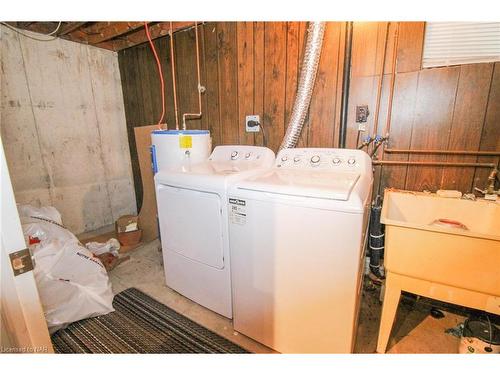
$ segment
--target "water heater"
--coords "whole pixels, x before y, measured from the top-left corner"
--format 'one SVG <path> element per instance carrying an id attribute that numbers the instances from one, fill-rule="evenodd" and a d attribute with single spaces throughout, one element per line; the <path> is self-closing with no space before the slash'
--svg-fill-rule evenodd
<path id="1" fill-rule="evenodd" d="M 151 134 L 152 143 L 151 150 L 154 175 L 160 170 L 169 169 L 180 166 L 205 161 L 209 156 L 211 152 L 211 139 L 209 130 L 154 130 Z"/>

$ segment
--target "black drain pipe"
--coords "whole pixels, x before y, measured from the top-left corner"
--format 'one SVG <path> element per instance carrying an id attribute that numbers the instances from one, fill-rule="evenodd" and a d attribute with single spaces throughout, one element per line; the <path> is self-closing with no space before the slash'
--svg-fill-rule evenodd
<path id="1" fill-rule="evenodd" d="M 341 107 L 340 119 L 339 140 L 339 148 L 346 148 L 347 123 L 348 107 L 349 90 L 350 84 L 351 62 L 352 41 L 353 31 L 353 22 L 346 22 L 345 50 L 344 53 L 343 76 L 342 90 Z"/>
<path id="2" fill-rule="evenodd" d="M 382 269 L 382 259 L 384 251 L 384 239 L 385 235 L 384 230 L 384 225 L 380 222 L 381 217 L 382 203 L 381 196 L 377 195 L 375 199 L 372 203 L 369 230 L 369 239 L 370 261 L 369 265 L 370 269 L 370 275 L 374 281 L 380 281 L 385 278 Z"/>

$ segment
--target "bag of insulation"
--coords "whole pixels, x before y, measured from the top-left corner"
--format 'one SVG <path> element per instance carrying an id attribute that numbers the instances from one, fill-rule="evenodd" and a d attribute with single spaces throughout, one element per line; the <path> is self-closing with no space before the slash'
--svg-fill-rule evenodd
<path id="1" fill-rule="evenodd" d="M 28 205 L 17 205 L 26 241 L 30 246 L 35 264 L 34 274 L 48 327 L 51 334 L 73 322 L 83 319 L 106 314 L 115 310 L 112 306 L 113 295 L 107 272 L 102 263 L 94 254 L 80 244 L 76 236 L 64 227 L 59 212 L 53 207 L 43 207 L 39 208 Z"/>

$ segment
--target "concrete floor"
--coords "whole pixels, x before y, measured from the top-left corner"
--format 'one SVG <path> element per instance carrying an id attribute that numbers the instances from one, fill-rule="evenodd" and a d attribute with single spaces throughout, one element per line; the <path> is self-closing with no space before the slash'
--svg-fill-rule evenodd
<path id="1" fill-rule="evenodd" d="M 272 353 L 272 350 L 233 330 L 232 321 L 213 312 L 184 297 L 165 285 L 164 273 L 159 241 L 157 240 L 140 247 L 130 253 L 131 259 L 121 264 L 109 273 L 114 292 L 117 293 L 130 287 L 138 288 L 169 307 L 252 352 L 259 353 Z M 464 321 L 466 317 L 450 312 L 444 311 L 445 317 L 441 319 L 432 318 L 429 314 L 430 307 L 429 300 L 417 300 L 409 296 L 401 299 L 396 320 L 388 347 L 388 353 L 457 353 L 459 339 L 443 332 L 445 329 L 453 327 Z M 380 289 L 371 290 L 364 290 L 355 349 L 356 353 L 375 353 L 381 309 L 381 302 L 379 301 Z"/>
<path id="2" fill-rule="evenodd" d="M 165 281 L 162 257 L 159 240 L 155 240 L 138 248 L 128 254 L 131 258 L 118 266 L 110 272 L 110 278 L 114 294 L 131 287 L 135 287 L 176 311 L 186 316 L 190 319 L 252 352 L 259 353 L 272 353 L 272 350 L 245 336 L 233 330 L 232 321 L 199 305 L 166 286 Z"/>
<path id="3" fill-rule="evenodd" d="M 466 317 L 440 308 L 444 314 L 444 318 L 438 319 L 431 317 L 429 313 L 432 306 L 431 301 L 427 299 L 418 299 L 410 295 L 403 295 L 400 301 L 397 314 L 387 348 L 387 353 L 458 353 L 459 338 L 443 332 L 447 329 L 455 327 L 466 319 Z M 355 348 L 355 353 L 375 353 L 382 305 L 379 299 L 380 293 L 380 287 L 372 291 L 364 290 L 361 308 Z"/>

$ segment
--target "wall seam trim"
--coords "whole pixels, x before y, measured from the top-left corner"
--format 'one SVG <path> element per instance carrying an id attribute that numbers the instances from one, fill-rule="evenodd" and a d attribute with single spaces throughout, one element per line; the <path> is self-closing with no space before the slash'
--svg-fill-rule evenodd
<path id="1" fill-rule="evenodd" d="M 413 132 L 416 119 L 416 113 L 419 89 L 421 77 L 421 71 L 419 71 L 415 74 L 417 74 L 417 79 L 415 91 L 415 98 L 412 108 L 412 117 L 411 126 L 410 137 L 408 141 L 409 148 L 411 149 L 412 142 L 413 138 Z M 409 168 L 410 167 L 406 166 L 404 188 L 407 189 L 408 179 Z M 406 157 L 407 161 L 410 161 L 411 157 L 412 156 L 408 155 Z M 396 92 L 394 88 L 393 96 L 395 92 Z M 399 27 L 399 22 L 398 24 L 398 29 Z M 397 60 L 397 55 L 396 57 L 396 62 Z M 396 74 L 396 71 L 393 73 Z M 396 66 L 397 68 L 397 63 Z"/>
<path id="2" fill-rule="evenodd" d="M 100 153 L 100 158 L 102 162 L 103 166 L 104 174 L 104 183 L 106 188 L 106 192 L 108 200 L 108 206 L 111 216 L 112 223 L 107 223 L 106 220 L 102 220 L 107 224 L 112 224 L 114 220 L 114 216 L 113 209 L 111 201 L 111 196 L 109 190 L 109 183 L 108 181 L 106 164 L 104 159 L 101 130 L 100 127 L 100 122 L 98 117 L 94 89 L 92 72 L 90 68 L 90 59 L 89 46 L 85 46 L 85 52 L 87 56 L 87 64 L 90 80 L 90 86 L 92 95 L 92 99 L 94 107 L 94 114 L 96 122 L 99 139 Z"/>
<path id="3" fill-rule="evenodd" d="M 451 141 L 451 134 L 452 134 L 455 117 L 455 114 L 457 101 L 460 85 L 462 74 L 462 66 L 460 66 L 457 79 L 454 97 L 454 99 L 450 123 L 450 124 L 448 132 L 446 151 L 450 149 Z M 440 185 L 442 188 L 444 182 L 446 171 L 445 173 L 444 167 L 440 167 L 441 173 Z M 449 156 L 444 156 L 445 161 L 449 161 Z M 451 157 L 451 159 L 456 159 L 453 157 Z"/>
<path id="4" fill-rule="evenodd" d="M 22 43 L 20 37 L 16 34 L 16 38 L 18 42 L 22 60 L 23 65 L 23 69 L 30 103 L 37 139 L 37 143 L 40 151 L 41 159 L 48 177 L 48 190 L 50 201 L 50 203 L 53 207 L 54 203 L 53 190 L 55 187 L 50 168 L 48 163 L 44 155 L 40 141 L 40 131 L 37 119 L 35 114 L 32 95 L 27 72 L 25 60 Z"/>
<path id="5" fill-rule="evenodd" d="M 484 114 L 483 120 L 480 137 L 479 140 L 478 151 L 482 150 L 481 149 L 481 144 L 483 139 L 484 131 L 486 124 L 491 97 L 491 93 L 493 85 L 493 83 L 495 75 L 495 71 L 497 67 L 497 63 L 490 63 L 492 64 L 492 68 L 489 88 L 488 91 L 488 97 L 486 103 L 486 108 Z M 477 176 L 479 169 L 475 168 L 474 174 L 473 176 L 471 189 L 473 189 Z M 480 160 L 480 156 L 476 157 L 476 162 Z M 500 157 L 497 162 L 500 163 Z"/>

